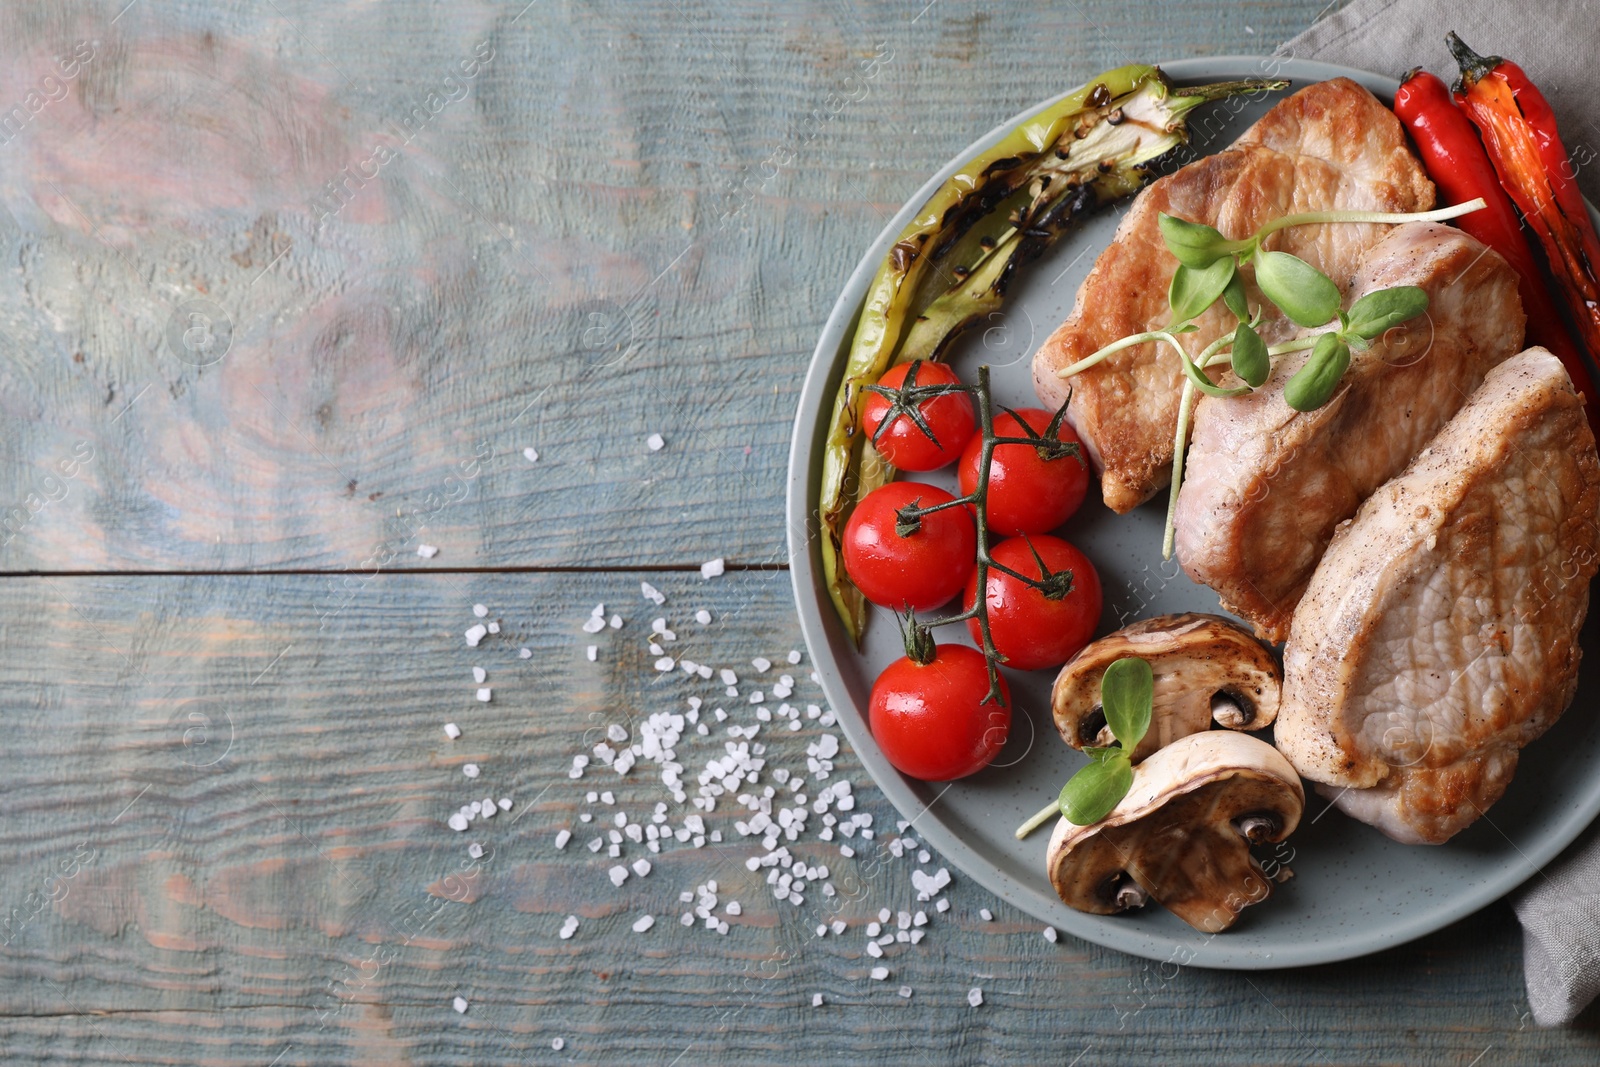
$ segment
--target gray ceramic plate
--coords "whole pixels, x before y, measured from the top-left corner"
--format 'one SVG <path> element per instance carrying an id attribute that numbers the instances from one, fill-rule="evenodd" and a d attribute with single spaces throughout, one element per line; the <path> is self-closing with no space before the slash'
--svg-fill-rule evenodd
<path id="1" fill-rule="evenodd" d="M 1060 741 L 1048 714 L 1048 691 L 1054 672 L 1009 673 L 1018 710 L 1010 742 L 993 767 L 954 784 L 929 784 L 904 778 L 888 764 L 873 740 L 863 715 L 872 683 L 880 669 L 902 653 L 890 614 L 875 609 L 862 651 L 852 648 L 821 584 L 815 518 L 820 466 L 819 447 L 858 311 L 877 265 L 911 214 L 958 165 L 957 159 L 931 178 L 880 234 L 849 279 L 822 332 L 801 397 L 790 457 L 787 514 L 792 573 L 802 627 L 825 691 L 869 773 L 922 838 L 997 895 L 1066 933 L 1137 955 L 1218 968 L 1257 969 L 1316 964 L 1367 954 L 1432 932 L 1490 903 L 1532 876 L 1576 837 L 1600 810 L 1600 727 L 1593 712 L 1600 699 L 1600 657 L 1587 657 L 1575 705 L 1550 732 L 1525 752 L 1515 782 L 1483 820 L 1441 848 L 1401 846 L 1310 796 L 1302 826 L 1290 840 L 1296 877 L 1222 936 L 1201 935 L 1158 906 L 1133 915 L 1102 917 L 1075 912 L 1058 901 L 1043 871 L 1048 827 L 1019 843 L 1011 831 L 1056 794 L 1084 758 Z M 1030 368 L 1031 353 L 1068 314 L 1079 285 L 1120 219 L 1108 212 L 1090 221 L 1027 271 L 1002 317 L 962 340 L 951 361 L 968 381 L 979 362 L 991 364 L 998 399 L 1013 406 L 1035 405 Z M 1219 610 L 1216 596 L 1161 560 L 1159 550 L 1165 495 L 1126 517 L 1113 515 L 1092 495 L 1063 532 L 1097 564 L 1106 592 L 1101 631 L 1162 611 Z M 1355 70 L 1290 59 L 1235 57 L 1163 63 L 1176 82 L 1192 84 L 1253 76 L 1287 76 L 1298 87 L 1340 75 L 1356 79 L 1388 102 L 1398 85 L 1394 80 Z M 1278 93 L 1230 112 L 1230 104 L 1213 104 L 1195 114 L 1193 147 L 1201 155 L 1224 147 L 1278 98 Z M 1000 126 L 962 153 L 962 159 L 994 142 L 1032 110 Z M 966 641 L 964 628 L 945 627 L 939 640 Z M 1594 649 L 1593 619 L 1582 643 Z M 948 486 L 948 471 L 930 477 Z"/>

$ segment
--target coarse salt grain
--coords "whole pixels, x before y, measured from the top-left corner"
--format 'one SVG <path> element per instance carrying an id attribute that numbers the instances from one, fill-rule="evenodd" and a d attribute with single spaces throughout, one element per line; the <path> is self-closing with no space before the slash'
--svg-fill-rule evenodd
<path id="1" fill-rule="evenodd" d="M 501 798 L 497 803 L 499 808 L 503 811 L 509 811 L 512 806 L 512 800 L 509 798 Z"/>
<path id="2" fill-rule="evenodd" d="M 1046 926 L 1043 931 L 1043 935 L 1046 940 L 1052 943 L 1056 943 L 1058 939 L 1058 934 L 1054 927 L 1050 926 Z"/>
<path id="3" fill-rule="evenodd" d="M 633 923 L 632 928 L 636 933 L 643 933 L 649 930 L 654 924 L 655 920 L 653 915 L 646 914 Z"/>
<path id="4" fill-rule="evenodd" d="M 490 702 L 492 693 L 491 687 L 481 687 L 476 692 L 476 699 L 481 702 Z"/>
<path id="5" fill-rule="evenodd" d="M 791 650 L 787 655 L 787 662 L 791 664 L 798 664 L 801 662 L 802 656 L 798 650 Z"/>
<path id="6" fill-rule="evenodd" d="M 659 606 L 665 603 L 665 596 L 655 587 L 651 583 L 645 582 L 641 582 L 641 592 L 643 597 L 651 601 Z"/>
<path id="7" fill-rule="evenodd" d="M 887 967 L 881 966 L 871 968 L 870 975 L 872 979 L 881 981 L 889 978 L 889 971 Z"/>
<path id="8" fill-rule="evenodd" d="M 465 816 L 459 812 L 451 815 L 448 820 L 448 824 L 451 829 L 457 832 L 464 832 L 468 827 L 468 822 Z"/>
<path id="9" fill-rule="evenodd" d="M 604 629 L 606 624 L 604 619 L 592 616 L 582 624 L 581 628 L 585 633 L 592 634 L 597 633 Z"/>
<path id="10" fill-rule="evenodd" d="M 819 993 L 814 993 L 812 999 L 812 1007 L 818 1007 L 823 1006 L 824 1003 L 823 994 Z"/>
<path id="11" fill-rule="evenodd" d="M 472 610 L 474 615 L 480 618 L 486 617 L 488 613 L 488 609 L 485 604 L 478 603 L 473 606 Z"/>
<path id="12" fill-rule="evenodd" d="M 647 446 L 652 452 L 661 450 L 664 446 L 665 442 L 661 434 L 657 433 L 653 433 L 646 439 Z"/>
<path id="13" fill-rule="evenodd" d="M 476 859 L 481 858 L 484 850 L 480 843 L 471 843 L 468 848 L 468 853 L 471 858 Z"/>
<path id="14" fill-rule="evenodd" d="M 551 1040 L 551 1049 L 558 1052 L 563 1050 L 565 1045 L 564 1039 L 560 1037 L 557 1037 Z"/>
<path id="15" fill-rule="evenodd" d="M 701 609 L 696 612 L 695 617 L 696 621 L 702 625 L 709 625 L 712 621 L 712 616 L 710 612 L 704 609 Z"/>
<path id="16" fill-rule="evenodd" d="M 463 997 L 457 996 L 453 998 L 452 1005 L 454 1009 L 457 1013 L 466 1014 L 470 1003 Z"/>
<path id="17" fill-rule="evenodd" d="M 465 641 L 469 647 L 476 647 L 482 639 L 488 632 L 487 627 L 481 624 L 476 624 L 464 632 Z"/>
<path id="18" fill-rule="evenodd" d="M 453 722 L 447 722 L 443 727 L 443 731 L 449 739 L 453 740 L 461 737 L 461 731 L 458 725 Z"/>
<path id="19" fill-rule="evenodd" d="M 901 986 L 897 992 L 900 997 L 908 999 L 912 997 L 913 991 L 911 987 L 907 986 Z"/>
<path id="20" fill-rule="evenodd" d="M 598 649 L 596 645 L 590 645 L 586 647 L 586 657 L 589 662 L 596 662 Z"/>
<path id="21" fill-rule="evenodd" d="M 650 873 L 651 865 L 647 860 L 641 858 L 632 863 L 632 868 L 635 874 L 640 877 L 645 877 Z"/>
<path id="22" fill-rule="evenodd" d="M 558 834 L 555 840 L 556 849 L 564 849 L 570 840 L 572 835 L 569 830 L 563 829 Z"/>
<path id="23" fill-rule="evenodd" d="M 437 546 L 425 544 L 419 544 L 417 551 L 417 555 L 422 558 L 427 559 L 433 558 L 438 554 L 439 550 Z"/>
<path id="24" fill-rule="evenodd" d="M 524 448 L 522 453 L 527 462 L 532 463 L 537 462 L 540 454 L 532 446 Z"/>
<path id="25" fill-rule="evenodd" d="M 989 908 L 982 908 L 980 911 L 980 917 L 985 921 L 992 921 L 993 915 Z"/>
<path id="26" fill-rule="evenodd" d="M 975 1008 L 981 1006 L 984 1002 L 981 988 L 975 987 L 968 991 L 967 998 L 969 1005 Z"/>
<path id="27" fill-rule="evenodd" d="M 725 560 L 721 556 L 703 563 L 700 568 L 701 577 L 705 581 L 725 574 Z"/>
<path id="28" fill-rule="evenodd" d="M 480 684 L 486 681 L 486 671 L 481 667 L 475 667 L 472 669 L 475 682 Z"/>
<path id="29" fill-rule="evenodd" d="M 772 665 L 770 661 L 763 657 L 756 657 L 751 661 L 756 670 L 763 673 L 769 670 Z"/>
<path id="30" fill-rule="evenodd" d="M 626 880 L 629 876 L 629 872 L 626 867 L 619 865 L 615 865 L 608 870 L 608 874 L 614 886 L 620 887 Z"/>
<path id="31" fill-rule="evenodd" d="M 478 777 L 480 773 L 480 769 L 478 765 L 474 763 L 467 763 L 462 766 L 462 773 L 470 779 L 474 779 Z"/>

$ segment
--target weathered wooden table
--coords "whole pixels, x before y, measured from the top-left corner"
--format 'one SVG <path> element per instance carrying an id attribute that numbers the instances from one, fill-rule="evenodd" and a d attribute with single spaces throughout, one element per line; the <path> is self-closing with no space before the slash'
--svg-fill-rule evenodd
<path id="1" fill-rule="evenodd" d="M 726 838 L 606 854 L 616 811 L 646 827 L 664 793 L 658 768 L 568 770 L 616 722 L 638 739 L 649 715 L 684 711 L 691 680 L 655 670 L 650 620 L 676 628 L 671 655 L 734 669 L 767 687 L 797 643 L 779 511 L 791 412 L 819 325 L 863 246 L 924 177 L 1000 117 L 1130 58 L 1266 51 L 1316 18 L 1323 0 L 1161 3 L 703 3 L 698 0 L 375 5 L 111 3 L 6 7 L 0 32 L 0 318 L 6 358 L 0 362 L 0 695 L 8 728 L 0 772 L 0 1058 L 6 1062 L 331 1063 L 1595 1063 L 1593 1030 L 1539 1032 L 1527 1022 L 1516 921 L 1502 904 L 1416 944 L 1348 965 L 1255 975 L 1179 970 L 1062 939 L 954 873 L 945 913 L 914 903 L 917 856 L 889 853 L 895 817 L 846 748 L 833 766 L 882 833 L 851 857 L 810 828 L 793 849 L 837 886 L 798 905 L 775 900 L 724 802 L 705 822 Z M 777 718 L 758 735 L 771 766 L 804 771 L 823 743 L 822 720 Z M 928 908 L 926 939 L 867 957 L 862 929 L 882 909 Z M 680 896 L 715 879 L 727 932 L 679 926 Z M 446 823 L 462 804 L 506 797 L 513 807 L 456 833 Z M 724 738 L 689 736 L 679 746 L 690 783 Z M 589 636 L 580 629 L 597 602 L 626 623 Z M 644 856 L 654 868 L 614 888 L 606 871 Z M 467 647 L 476 602 L 501 631 Z M 818 700 L 801 664 L 792 700 Z M 728 574 L 702 580 L 700 562 L 726 557 Z"/>

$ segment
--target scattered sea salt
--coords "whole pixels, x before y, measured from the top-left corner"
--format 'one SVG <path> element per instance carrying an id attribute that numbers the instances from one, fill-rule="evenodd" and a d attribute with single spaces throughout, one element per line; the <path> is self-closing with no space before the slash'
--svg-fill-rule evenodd
<path id="1" fill-rule="evenodd" d="M 457 1013 L 466 1014 L 470 1003 L 463 997 L 457 996 L 453 998 L 452 1005 L 454 1009 Z"/>
<path id="2" fill-rule="evenodd" d="M 981 1006 L 984 1002 L 982 991 L 980 987 L 974 987 L 968 991 L 967 998 L 969 1005 L 975 1008 Z"/>
<path id="3" fill-rule="evenodd" d="M 710 612 L 704 609 L 700 609 L 695 614 L 695 618 L 698 623 L 702 625 L 709 625 L 712 621 L 712 616 Z"/>
<path id="4" fill-rule="evenodd" d="M 480 773 L 480 769 L 478 765 L 474 763 L 467 763 L 462 766 L 462 773 L 470 779 L 474 779 L 478 777 Z"/>
<path id="5" fill-rule="evenodd" d="M 870 975 L 872 979 L 881 981 L 889 978 L 889 971 L 887 967 L 881 966 L 871 968 Z"/>
<path id="6" fill-rule="evenodd" d="M 419 544 L 417 551 L 417 555 L 422 558 L 427 559 L 433 558 L 438 554 L 439 550 L 437 546 L 425 544 Z"/>
<path id="7" fill-rule="evenodd" d="M 664 446 L 665 442 L 662 436 L 658 433 L 652 433 L 647 439 L 647 445 L 650 451 L 660 451 Z"/>
<path id="8" fill-rule="evenodd" d="M 646 914 L 633 923 L 632 928 L 636 933 L 643 933 L 649 930 L 654 924 L 655 920 L 653 915 Z"/>
<path id="9" fill-rule="evenodd" d="M 469 647 L 476 647 L 485 635 L 489 632 L 487 627 L 481 624 L 476 624 L 464 632 L 465 641 Z"/>
<path id="10" fill-rule="evenodd" d="M 461 735 L 461 731 L 458 725 L 453 722 L 448 722 L 444 725 L 443 730 L 447 737 L 452 740 L 459 738 Z"/>
<path id="11" fill-rule="evenodd" d="M 1050 926 L 1046 926 L 1043 930 L 1043 935 L 1046 940 L 1052 943 L 1056 943 L 1058 939 L 1058 934 L 1054 927 Z"/>
<path id="12" fill-rule="evenodd" d="M 725 560 L 719 557 L 702 563 L 700 569 L 701 577 L 705 581 L 725 574 Z"/>
<path id="13" fill-rule="evenodd" d="M 532 463 L 536 462 L 539 458 L 539 453 L 532 446 L 523 448 L 523 455 L 527 462 Z"/>

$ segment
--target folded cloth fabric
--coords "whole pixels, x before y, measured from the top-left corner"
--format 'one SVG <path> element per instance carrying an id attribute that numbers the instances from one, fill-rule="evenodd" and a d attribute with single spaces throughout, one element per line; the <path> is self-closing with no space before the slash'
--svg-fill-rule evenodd
<path id="1" fill-rule="evenodd" d="M 1443 38 L 1452 29 L 1480 55 L 1502 55 L 1522 66 L 1550 100 L 1578 174 L 1579 185 L 1591 201 L 1600 202 L 1600 65 L 1593 62 L 1594 28 L 1600 7 L 1594 0 L 1569 0 L 1531 5 L 1514 0 L 1352 0 L 1279 48 L 1278 55 L 1347 65 L 1396 77 L 1418 65 L 1453 83 L 1458 73 Z M 1569 1023 L 1600 993 L 1600 832 L 1593 826 L 1558 860 L 1552 863 L 1512 898 L 1524 931 L 1525 976 L 1532 1015 L 1541 1026 Z"/>

